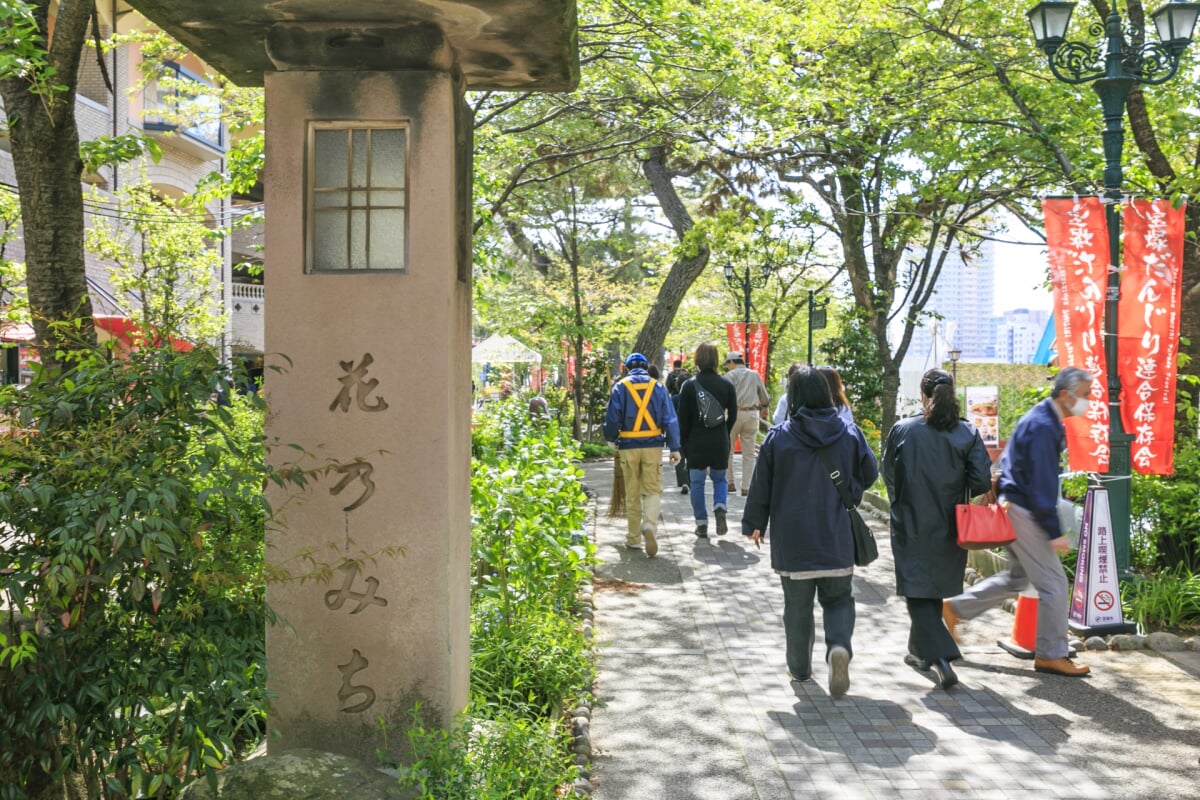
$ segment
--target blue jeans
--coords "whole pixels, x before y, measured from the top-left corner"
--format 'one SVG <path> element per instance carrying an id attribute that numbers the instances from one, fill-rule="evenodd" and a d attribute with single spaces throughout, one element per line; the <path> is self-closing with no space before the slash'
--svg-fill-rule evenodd
<path id="1" fill-rule="evenodd" d="M 695 518 L 698 523 L 707 523 L 707 514 L 704 491 L 706 475 L 710 475 L 713 483 L 713 508 L 727 508 L 727 502 L 728 486 L 726 469 L 693 469 L 689 469 L 690 487 L 690 496 Z"/>

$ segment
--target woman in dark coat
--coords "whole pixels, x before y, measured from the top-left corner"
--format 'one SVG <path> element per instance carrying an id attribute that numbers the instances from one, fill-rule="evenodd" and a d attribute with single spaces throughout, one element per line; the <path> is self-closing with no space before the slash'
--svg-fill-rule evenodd
<path id="1" fill-rule="evenodd" d="M 840 471 L 847 494 L 856 504 L 877 476 L 877 461 L 857 426 L 845 424 L 837 415 L 826 381 L 816 369 L 802 365 L 788 381 L 788 407 L 794 411 L 785 422 L 771 428 L 760 449 L 743 515 L 742 531 L 759 546 L 769 523 L 771 564 L 783 584 L 787 666 L 792 681 L 810 680 L 815 634 L 813 615 L 814 597 L 822 607 L 830 695 L 837 697 L 848 691 L 851 642 L 856 614 L 853 592 L 854 548 L 850 519 L 829 469 Z"/>
<path id="2" fill-rule="evenodd" d="M 934 671 L 943 689 L 959 682 L 950 664 L 962 655 L 942 619 L 942 600 L 961 593 L 967 553 L 957 545 L 955 508 L 968 494 L 979 495 L 991 488 L 990 461 L 979 433 L 960 418 L 958 402 L 952 377 L 941 369 L 926 371 L 920 384 L 924 413 L 898 422 L 890 431 L 883 451 L 883 474 L 891 504 L 891 534 L 898 594 L 905 597 L 911 622 L 906 663 L 924 671 Z"/>
<path id="3" fill-rule="evenodd" d="M 706 475 L 711 477 L 713 485 L 713 509 L 716 520 L 716 533 L 721 536 L 727 532 L 727 498 L 728 492 L 727 471 L 729 459 L 730 433 L 738 413 L 736 390 L 730 381 L 717 373 L 719 352 L 715 344 L 705 343 L 696 348 L 695 359 L 698 374 L 684 382 L 679 394 L 678 414 L 681 448 L 689 468 L 690 496 L 696 522 L 695 535 L 700 538 L 707 538 L 707 512 L 704 492 Z M 708 428 L 701 418 L 698 399 L 700 391 L 706 393 L 725 410 L 724 424 Z"/>

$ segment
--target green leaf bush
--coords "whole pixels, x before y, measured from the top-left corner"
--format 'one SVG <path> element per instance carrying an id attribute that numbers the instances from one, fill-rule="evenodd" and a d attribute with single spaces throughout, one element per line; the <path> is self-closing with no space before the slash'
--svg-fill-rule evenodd
<path id="1" fill-rule="evenodd" d="M 471 706 L 451 731 L 425 727 L 417 708 L 405 736 L 411 756 L 401 770 L 402 784 L 420 789 L 421 797 L 451 800 L 555 799 L 573 774 L 563 713 L 565 702 L 588 691 L 595 669 L 575 611 L 580 587 L 590 578 L 595 548 L 582 533 L 586 508 L 576 446 L 557 421 L 530 417 L 527 399 L 515 398 L 491 405 L 479 417 L 473 437 L 472 490 L 472 533 Z"/>
<path id="2" fill-rule="evenodd" d="M 0 798 L 16 800 L 68 781 L 89 797 L 167 797 L 190 778 L 217 770 L 261 737 L 264 726 L 264 692 L 263 499 L 262 409 L 254 396 L 219 405 L 212 398 L 234 395 L 213 351 L 146 347 L 117 361 L 101 350 L 72 354 L 61 374 L 38 373 L 30 386 L 0 388 L 0 406 L 7 420 L 29 419 L 0 438 L 0 519 L 4 520 L 0 583 L 5 607 L 0 625 Z"/>

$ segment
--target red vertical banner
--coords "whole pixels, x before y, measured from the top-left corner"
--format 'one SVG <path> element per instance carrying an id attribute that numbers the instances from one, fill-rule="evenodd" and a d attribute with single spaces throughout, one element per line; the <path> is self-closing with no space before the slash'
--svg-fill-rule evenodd
<path id="1" fill-rule="evenodd" d="M 746 351 L 745 327 L 744 323 L 726 323 L 726 328 L 728 347 L 729 352 L 741 352 L 745 357 Z"/>
<path id="2" fill-rule="evenodd" d="M 1124 267 L 1118 311 L 1118 367 L 1122 388 L 1121 414 L 1124 428 L 1135 437 L 1131 447 L 1131 466 L 1143 474 L 1172 474 L 1173 466 L 1175 394 L 1181 306 L 1182 266 L 1185 218 L 1184 208 L 1173 208 L 1167 200 L 1134 200 L 1124 207 Z"/>
<path id="3" fill-rule="evenodd" d="M 768 326 L 764 323 L 753 323 L 749 326 L 748 337 L 748 344 L 745 351 L 746 364 L 748 368 L 758 373 L 765 385 L 768 350 Z"/>
<path id="4" fill-rule="evenodd" d="M 1043 201 L 1046 229 L 1050 278 L 1054 293 L 1054 306 L 1059 367 L 1074 366 L 1088 370 L 1095 376 L 1090 397 L 1090 406 L 1085 415 L 1065 420 L 1070 469 L 1107 473 L 1110 459 L 1107 369 L 1103 341 L 1103 316 L 1107 275 L 1110 264 L 1107 227 L 1102 199 L 1097 197 L 1073 198 L 1048 198 Z"/>

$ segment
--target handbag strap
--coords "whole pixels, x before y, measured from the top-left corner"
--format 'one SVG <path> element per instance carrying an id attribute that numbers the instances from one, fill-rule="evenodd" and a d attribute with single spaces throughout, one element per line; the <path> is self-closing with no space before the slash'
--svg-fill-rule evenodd
<path id="1" fill-rule="evenodd" d="M 848 510 L 854 508 L 844 484 L 840 471 L 834 468 L 824 448 L 816 449 L 816 452 L 823 463 L 840 496 L 844 506 Z"/>

